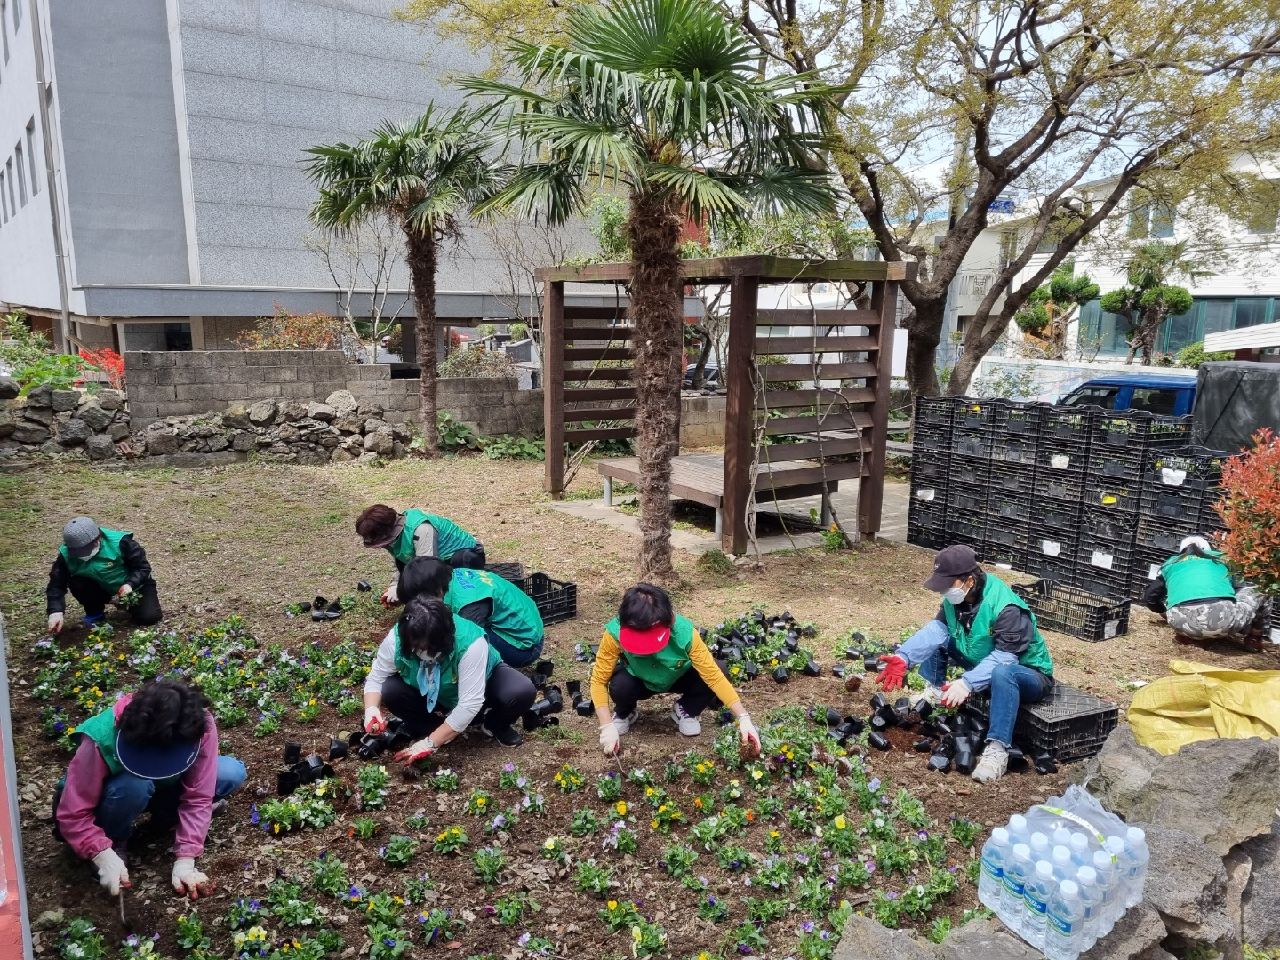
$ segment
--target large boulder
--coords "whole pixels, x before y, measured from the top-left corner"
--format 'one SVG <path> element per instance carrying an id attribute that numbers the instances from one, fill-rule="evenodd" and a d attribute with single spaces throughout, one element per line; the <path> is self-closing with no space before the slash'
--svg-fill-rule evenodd
<path id="1" fill-rule="evenodd" d="M 1252 870 L 1243 898 L 1242 907 L 1243 941 L 1258 949 L 1280 949 L 1280 817 L 1273 824 L 1271 832 L 1248 842 L 1240 848 L 1250 858 Z"/>
<path id="2" fill-rule="evenodd" d="M 855 913 L 847 922 L 839 944 L 833 955 L 833 960 L 923 960 L 936 960 L 938 954 L 931 945 L 916 938 L 914 934 L 906 931 L 890 930 L 875 920 Z"/>
<path id="3" fill-rule="evenodd" d="M 118 420 L 110 425 L 107 431 L 112 440 L 116 442 L 122 441 L 129 437 L 131 432 L 131 428 L 127 421 L 122 421 Z"/>
<path id="4" fill-rule="evenodd" d="M 1228 904 L 1228 877 L 1221 857 L 1206 846 L 1199 838 L 1179 830 L 1147 824 L 1146 829 L 1150 858 L 1144 891 L 1144 901 L 1159 912 L 1168 932 L 1189 943 L 1215 948 L 1230 943 L 1235 932 L 1229 913 L 1233 906 Z"/>
<path id="5" fill-rule="evenodd" d="M 940 960 L 969 960 L 978 956 L 984 960 L 1039 960 L 1041 953 L 1012 933 L 997 918 L 986 918 L 963 925 L 944 940 L 939 951 Z"/>
<path id="6" fill-rule="evenodd" d="M 171 428 L 164 428 L 156 430 L 148 430 L 144 437 L 147 451 L 149 455 L 166 455 L 178 453 L 180 446 L 180 442 L 176 431 Z"/>
<path id="7" fill-rule="evenodd" d="M 249 419 L 252 425 L 260 427 L 265 427 L 270 425 L 275 421 L 278 410 L 276 401 L 272 399 L 263 399 L 252 404 L 248 412 Z"/>
<path id="8" fill-rule="evenodd" d="M 1195 836 L 1221 857 L 1236 844 L 1269 831 L 1280 803 L 1280 745 L 1275 740 L 1249 739 L 1213 739 L 1190 744 L 1166 757 L 1138 744 L 1129 725 L 1122 724 L 1111 734 L 1099 755 L 1084 767 L 1079 779 L 1087 778 L 1090 792 L 1106 807 L 1130 822 L 1154 823 Z"/>
<path id="9" fill-rule="evenodd" d="M 334 410 L 337 417 L 349 417 L 354 415 L 360 406 L 350 391 L 343 389 L 332 392 L 325 400 L 325 404 Z"/>
<path id="10" fill-rule="evenodd" d="M 12 410 L 6 405 L 0 407 L 0 439 L 10 438 L 14 431 L 16 421 Z"/>
<path id="11" fill-rule="evenodd" d="M 26 399 L 29 406 L 36 408 L 51 408 L 53 390 L 49 385 L 43 384 L 32 388 L 27 394 Z"/>
<path id="12" fill-rule="evenodd" d="M 18 407 L 17 412 L 21 419 L 47 427 L 52 427 L 56 418 L 54 411 L 49 406 L 41 407 L 27 404 Z"/>
<path id="13" fill-rule="evenodd" d="M 67 390 L 53 390 L 51 397 L 51 407 L 56 412 L 66 412 L 74 410 L 79 403 L 81 398 L 80 393 L 72 388 Z"/>
<path id="14" fill-rule="evenodd" d="M 369 434 L 384 430 L 390 432 L 391 426 L 387 421 L 379 416 L 365 418 L 362 429 L 365 434 Z"/>
<path id="15" fill-rule="evenodd" d="M 361 434 L 363 426 L 363 421 L 357 417 L 352 415 L 339 417 L 336 421 L 334 425 L 339 432 L 343 434 Z"/>
<path id="16" fill-rule="evenodd" d="M 103 409 L 94 399 L 80 407 L 78 415 L 96 432 L 104 432 L 114 419 L 114 412 Z"/>
<path id="17" fill-rule="evenodd" d="M 50 430 L 44 425 L 23 419 L 16 424 L 11 434 L 11 438 L 18 443 L 26 445 L 40 445 L 50 438 Z"/>
<path id="18" fill-rule="evenodd" d="M 355 455 L 350 452 L 343 446 L 333 450 L 331 454 L 331 462 L 336 463 L 341 463 L 350 462 L 355 459 Z"/>
<path id="19" fill-rule="evenodd" d="M 1165 925 L 1158 911 L 1146 903 L 1142 903 L 1126 912 L 1116 923 L 1110 932 L 1082 956 L 1082 960 L 1135 960 L 1159 945 L 1166 935 Z"/>
<path id="20" fill-rule="evenodd" d="M 383 428 L 367 434 L 364 439 L 364 450 L 381 456 L 391 457 L 394 453 L 395 447 L 394 436 L 389 428 Z"/>
<path id="21" fill-rule="evenodd" d="M 248 407 L 241 403 L 235 403 L 222 413 L 221 418 L 224 426 L 233 429 L 246 430 L 251 428 L 252 424 Z"/>
<path id="22" fill-rule="evenodd" d="M 115 445 L 110 436 L 106 434 L 94 434 L 85 442 L 85 450 L 91 460 L 106 460 L 116 455 Z"/>
<path id="23" fill-rule="evenodd" d="M 84 444 L 89 438 L 92 432 L 88 424 L 82 419 L 77 417 L 69 420 L 59 428 L 59 439 L 64 445 L 73 446 Z"/>
<path id="24" fill-rule="evenodd" d="M 238 452 L 247 452 L 252 450 L 255 446 L 256 438 L 253 433 L 245 431 L 237 431 L 232 434 L 231 439 L 231 449 Z"/>
<path id="25" fill-rule="evenodd" d="M 309 418 L 327 423 L 335 420 L 338 415 L 336 408 L 331 405 L 323 403 L 312 402 L 307 405 L 307 414 Z"/>
<path id="26" fill-rule="evenodd" d="M 0 375 L 0 400 L 9 400 L 18 397 L 21 391 L 21 387 L 17 380 L 12 377 L 5 375 Z"/>

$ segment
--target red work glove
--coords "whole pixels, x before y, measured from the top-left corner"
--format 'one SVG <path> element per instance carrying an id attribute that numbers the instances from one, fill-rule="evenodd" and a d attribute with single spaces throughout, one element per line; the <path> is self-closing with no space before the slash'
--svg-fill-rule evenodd
<path id="1" fill-rule="evenodd" d="M 431 737 L 427 736 L 395 754 L 394 759 L 399 762 L 406 764 L 410 764 L 427 758 L 434 754 L 436 747 Z"/>
<path id="2" fill-rule="evenodd" d="M 879 674 L 878 681 L 880 688 L 885 691 L 891 691 L 899 689 L 903 686 L 906 674 L 909 668 L 907 661 L 901 656 L 895 654 L 878 656 L 879 661 L 885 663 L 884 669 Z"/>

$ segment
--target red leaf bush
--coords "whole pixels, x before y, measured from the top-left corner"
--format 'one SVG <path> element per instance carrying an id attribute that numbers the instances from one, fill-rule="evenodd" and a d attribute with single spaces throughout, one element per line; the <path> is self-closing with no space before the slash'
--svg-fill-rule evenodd
<path id="1" fill-rule="evenodd" d="M 1253 449 L 1229 460 L 1223 469 L 1222 484 L 1225 496 L 1215 507 L 1225 524 L 1226 532 L 1221 541 L 1222 551 L 1235 569 L 1247 580 L 1270 596 L 1280 596 L 1280 438 L 1264 427 L 1255 434 Z"/>
<path id="2" fill-rule="evenodd" d="M 108 347 L 97 350 L 81 350 L 80 355 L 87 365 L 97 369 L 105 375 L 111 388 L 119 390 L 124 388 L 125 378 L 125 367 L 123 357 L 113 349 Z"/>

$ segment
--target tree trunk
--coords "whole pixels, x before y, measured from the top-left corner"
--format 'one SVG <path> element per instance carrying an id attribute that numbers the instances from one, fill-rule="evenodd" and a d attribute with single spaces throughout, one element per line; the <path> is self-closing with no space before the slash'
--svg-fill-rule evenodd
<path id="1" fill-rule="evenodd" d="M 439 454 L 437 415 L 436 277 L 437 257 L 437 244 L 434 235 L 420 233 L 406 223 L 403 227 L 406 237 L 406 259 L 411 275 L 417 320 L 416 327 L 417 358 L 420 368 L 420 416 L 425 455 L 433 457 Z"/>
<path id="2" fill-rule="evenodd" d="M 671 486 L 671 459 L 679 450 L 679 402 L 682 378 L 683 326 L 678 248 L 681 221 L 677 204 L 671 197 L 637 192 L 632 195 L 625 231 L 634 257 L 629 309 L 636 328 L 635 384 L 637 393 L 636 439 L 640 478 L 639 491 L 642 540 L 639 573 L 641 580 L 661 583 L 675 580 L 670 541 L 672 523 Z"/>
<path id="3" fill-rule="evenodd" d="M 939 395 L 941 390 L 936 368 L 936 354 L 939 343 L 946 298 L 939 300 L 929 300 L 915 305 L 915 315 L 908 327 L 907 364 L 907 377 L 912 398 Z"/>
<path id="4" fill-rule="evenodd" d="M 698 336 L 700 343 L 699 353 L 692 376 L 692 388 L 700 391 L 706 383 L 706 370 L 712 347 L 712 339 L 709 333 L 700 326 L 693 326 L 693 330 Z"/>

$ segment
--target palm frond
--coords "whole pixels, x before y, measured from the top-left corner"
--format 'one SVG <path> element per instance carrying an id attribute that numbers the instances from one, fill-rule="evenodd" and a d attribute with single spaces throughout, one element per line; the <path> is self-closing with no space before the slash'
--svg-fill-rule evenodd
<path id="1" fill-rule="evenodd" d="M 501 188 L 479 202 L 475 209 L 476 214 L 482 216 L 501 211 L 509 211 L 521 217 L 533 220 L 543 220 L 554 225 L 565 223 L 583 204 L 583 171 L 567 163 L 538 163 L 521 165 L 514 171 Z"/>

